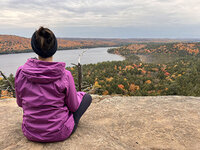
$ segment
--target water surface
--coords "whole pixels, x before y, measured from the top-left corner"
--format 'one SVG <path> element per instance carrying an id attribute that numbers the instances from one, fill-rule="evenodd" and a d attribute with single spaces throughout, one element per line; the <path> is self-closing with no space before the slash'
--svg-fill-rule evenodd
<path id="1" fill-rule="evenodd" d="M 81 64 L 85 64 L 96 63 L 105 61 L 124 60 L 124 58 L 120 56 L 113 54 L 108 53 L 107 50 L 111 47 L 104 47 L 102 48 L 97 48 L 85 49 L 67 50 L 57 51 L 53 58 L 53 61 L 61 62 L 65 62 L 66 63 L 66 67 L 68 66 L 72 66 L 71 63 L 73 63 L 77 64 L 79 55 L 80 54 L 85 50 L 87 50 L 86 51 L 81 58 Z M 0 55 L 0 70 L 6 75 L 10 75 L 8 74 L 12 73 L 15 75 L 17 68 L 22 65 L 26 62 L 28 58 L 37 57 L 37 55 L 33 52 L 31 53 L 26 53 L 10 54 Z"/>

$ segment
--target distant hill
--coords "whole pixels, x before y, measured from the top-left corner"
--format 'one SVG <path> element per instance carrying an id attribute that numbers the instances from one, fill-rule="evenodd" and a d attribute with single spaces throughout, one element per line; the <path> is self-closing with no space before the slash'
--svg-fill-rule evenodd
<path id="1" fill-rule="evenodd" d="M 5 53 L 17 51 L 22 51 L 30 49 L 29 50 L 31 49 L 30 40 L 29 38 L 26 38 L 13 35 L 0 35 L 0 53 Z"/>
<path id="2" fill-rule="evenodd" d="M 110 50 L 110 52 L 117 54 L 125 55 L 136 54 L 160 54 L 158 53 L 167 54 L 176 54 L 180 56 L 191 55 L 200 55 L 200 42 L 192 43 L 179 42 L 177 43 L 155 43 L 137 44 L 130 44 L 126 46 L 123 46 L 119 48 L 113 49 Z"/>
<path id="3" fill-rule="evenodd" d="M 12 53 L 23 52 L 27 52 L 32 51 L 31 44 L 31 39 L 12 35 L 0 35 L 0 53 Z M 74 40 L 58 38 L 58 49 L 71 49 L 82 48 L 99 47 L 108 46 L 106 47 L 117 46 L 120 45 L 111 41 L 103 40 L 86 40 L 78 39 L 80 40 L 72 39 Z"/>
<path id="4" fill-rule="evenodd" d="M 96 38 L 58 38 L 58 49 L 69 49 L 84 48 L 103 47 L 121 46 L 133 43 L 163 43 L 176 42 L 185 41 L 187 40 L 169 39 L 136 39 L 138 38 L 130 39 L 114 39 Z M 12 35 L 0 35 L 0 54 L 7 53 L 11 53 L 28 52 L 32 51 L 31 49 L 30 38 L 26 38 L 18 36 Z"/>

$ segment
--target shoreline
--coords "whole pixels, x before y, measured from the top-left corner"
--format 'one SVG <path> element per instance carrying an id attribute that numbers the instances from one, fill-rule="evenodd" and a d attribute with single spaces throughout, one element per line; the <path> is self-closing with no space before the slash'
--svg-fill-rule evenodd
<path id="1" fill-rule="evenodd" d="M 58 48 L 57 51 L 71 50 L 84 49 L 100 48 L 104 48 L 108 47 L 109 48 L 113 48 L 120 47 L 120 45 L 115 45 L 117 46 L 99 46 L 89 47 L 85 47 L 71 48 L 65 47 L 67 48 Z M 18 50 L 10 52 L 0 52 L 0 55 L 17 54 L 22 53 L 28 53 L 35 52 L 31 49 L 26 49 L 28 50 L 18 51 Z"/>
<path id="2" fill-rule="evenodd" d="M 98 54 L 96 54 L 96 51 L 101 53 L 102 50 L 104 52 L 102 53 L 106 53 L 108 54 L 106 55 L 113 54 L 111 55 L 109 56 L 112 57 L 108 60 L 104 60 L 106 61 L 110 61 L 114 60 L 113 61 L 118 60 L 122 61 L 126 58 L 121 56 L 120 57 L 119 59 L 112 60 L 114 59 L 111 59 L 116 57 L 114 56 L 119 56 L 111 53 L 110 52 L 109 54 L 107 50 L 111 48 L 117 48 L 115 47 L 97 47 L 95 48 L 76 49 L 70 49 L 66 50 L 62 49 L 58 50 L 59 52 L 57 53 L 68 53 L 68 52 L 73 54 L 74 51 L 78 56 L 77 52 L 78 53 L 80 53 L 85 50 L 89 52 L 87 53 L 93 53 L 94 56 L 95 54 L 97 58 Z M 4 60 L 8 58 L 20 58 L 27 55 L 31 55 L 35 54 L 34 51 L 30 51 L 32 52 L 23 53 L 19 54 L 21 53 L 16 53 L 0 55 L 3 61 Z M 6 76 L 9 76 L 12 72 L 12 74 L 16 73 L 14 72 L 10 69 L 9 68 L 13 68 L 12 66 L 10 67 L 6 67 L 8 68 L 3 67 L 1 69 Z M 99 61 L 95 62 L 93 61 L 89 63 L 85 63 L 88 64 L 93 63 L 95 64 L 96 63 L 104 62 L 105 61 L 100 61 L 101 59 Z M 68 64 L 68 66 L 66 62 L 66 67 L 69 67 L 73 65 Z M 82 65 L 84 65 L 85 64 L 83 61 Z M 104 55 L 101 55 L 102 59 Z M 60 60 L 64 62 L 66 61 Z M 4 61 L 1 62 L 4 63 Z M 17 55 L 12 55 L 15 54 Z M 94 53 L 93 51 L 94 49 Z M 59 57 L 59 54 L 58 55 Z"/>
<path id="3" fill-rule="evenodd" d="M 125 59 L 123 60 L 121 61 L 123 61 L 127 59 L 126 57 L 120 54 L 117 54 L 109 52 L 109 48 L 107 51 L 107 53 L 117 55 Z M 116 48 L 117 48 L 117 47 L 116 46 Z"/>

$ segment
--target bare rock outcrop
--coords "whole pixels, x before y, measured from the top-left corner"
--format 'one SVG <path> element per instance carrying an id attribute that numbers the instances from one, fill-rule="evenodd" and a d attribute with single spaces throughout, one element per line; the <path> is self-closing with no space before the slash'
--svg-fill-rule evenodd
<path id="1" fill-rule="evenodd" d="M 172 149 L 177 150 L 196 150 L 200 149 L 200 97 L 169 96 L 141 97 L 131 97 L 109 96 L 97 96 L 93 95 L 94 100 L 89 109 L 81 119 L 79 126 L 74 134 L 68 139 L 62 142 L 48 143 L 39 143 L 28 141 L 24 136 L 21 129 L 21 126 L 23 110 L 17 106 L 15 99 L 4 100 L 0 100 L 0 150 L 26 150 L 30 149 L 37 150 L 64 150 L 68 149 L 73 150 L 113 150 L 117 149 L 122 150 L 138 150 L 142 149 L 147 150 L 168 150 Z"/>

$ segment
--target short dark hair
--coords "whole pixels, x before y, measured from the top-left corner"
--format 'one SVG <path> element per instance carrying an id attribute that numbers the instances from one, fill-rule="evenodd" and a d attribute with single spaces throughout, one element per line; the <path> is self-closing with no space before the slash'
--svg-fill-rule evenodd
<path id="1" fill-rule="evenodd" d="M 54 47 L 55 41 L 56 40 L 54 34 L 50 29 L 42 27 L 40 27 L 36 32 L 36 40 L 39 48 L 44 51 L 48 51 Z"/>

